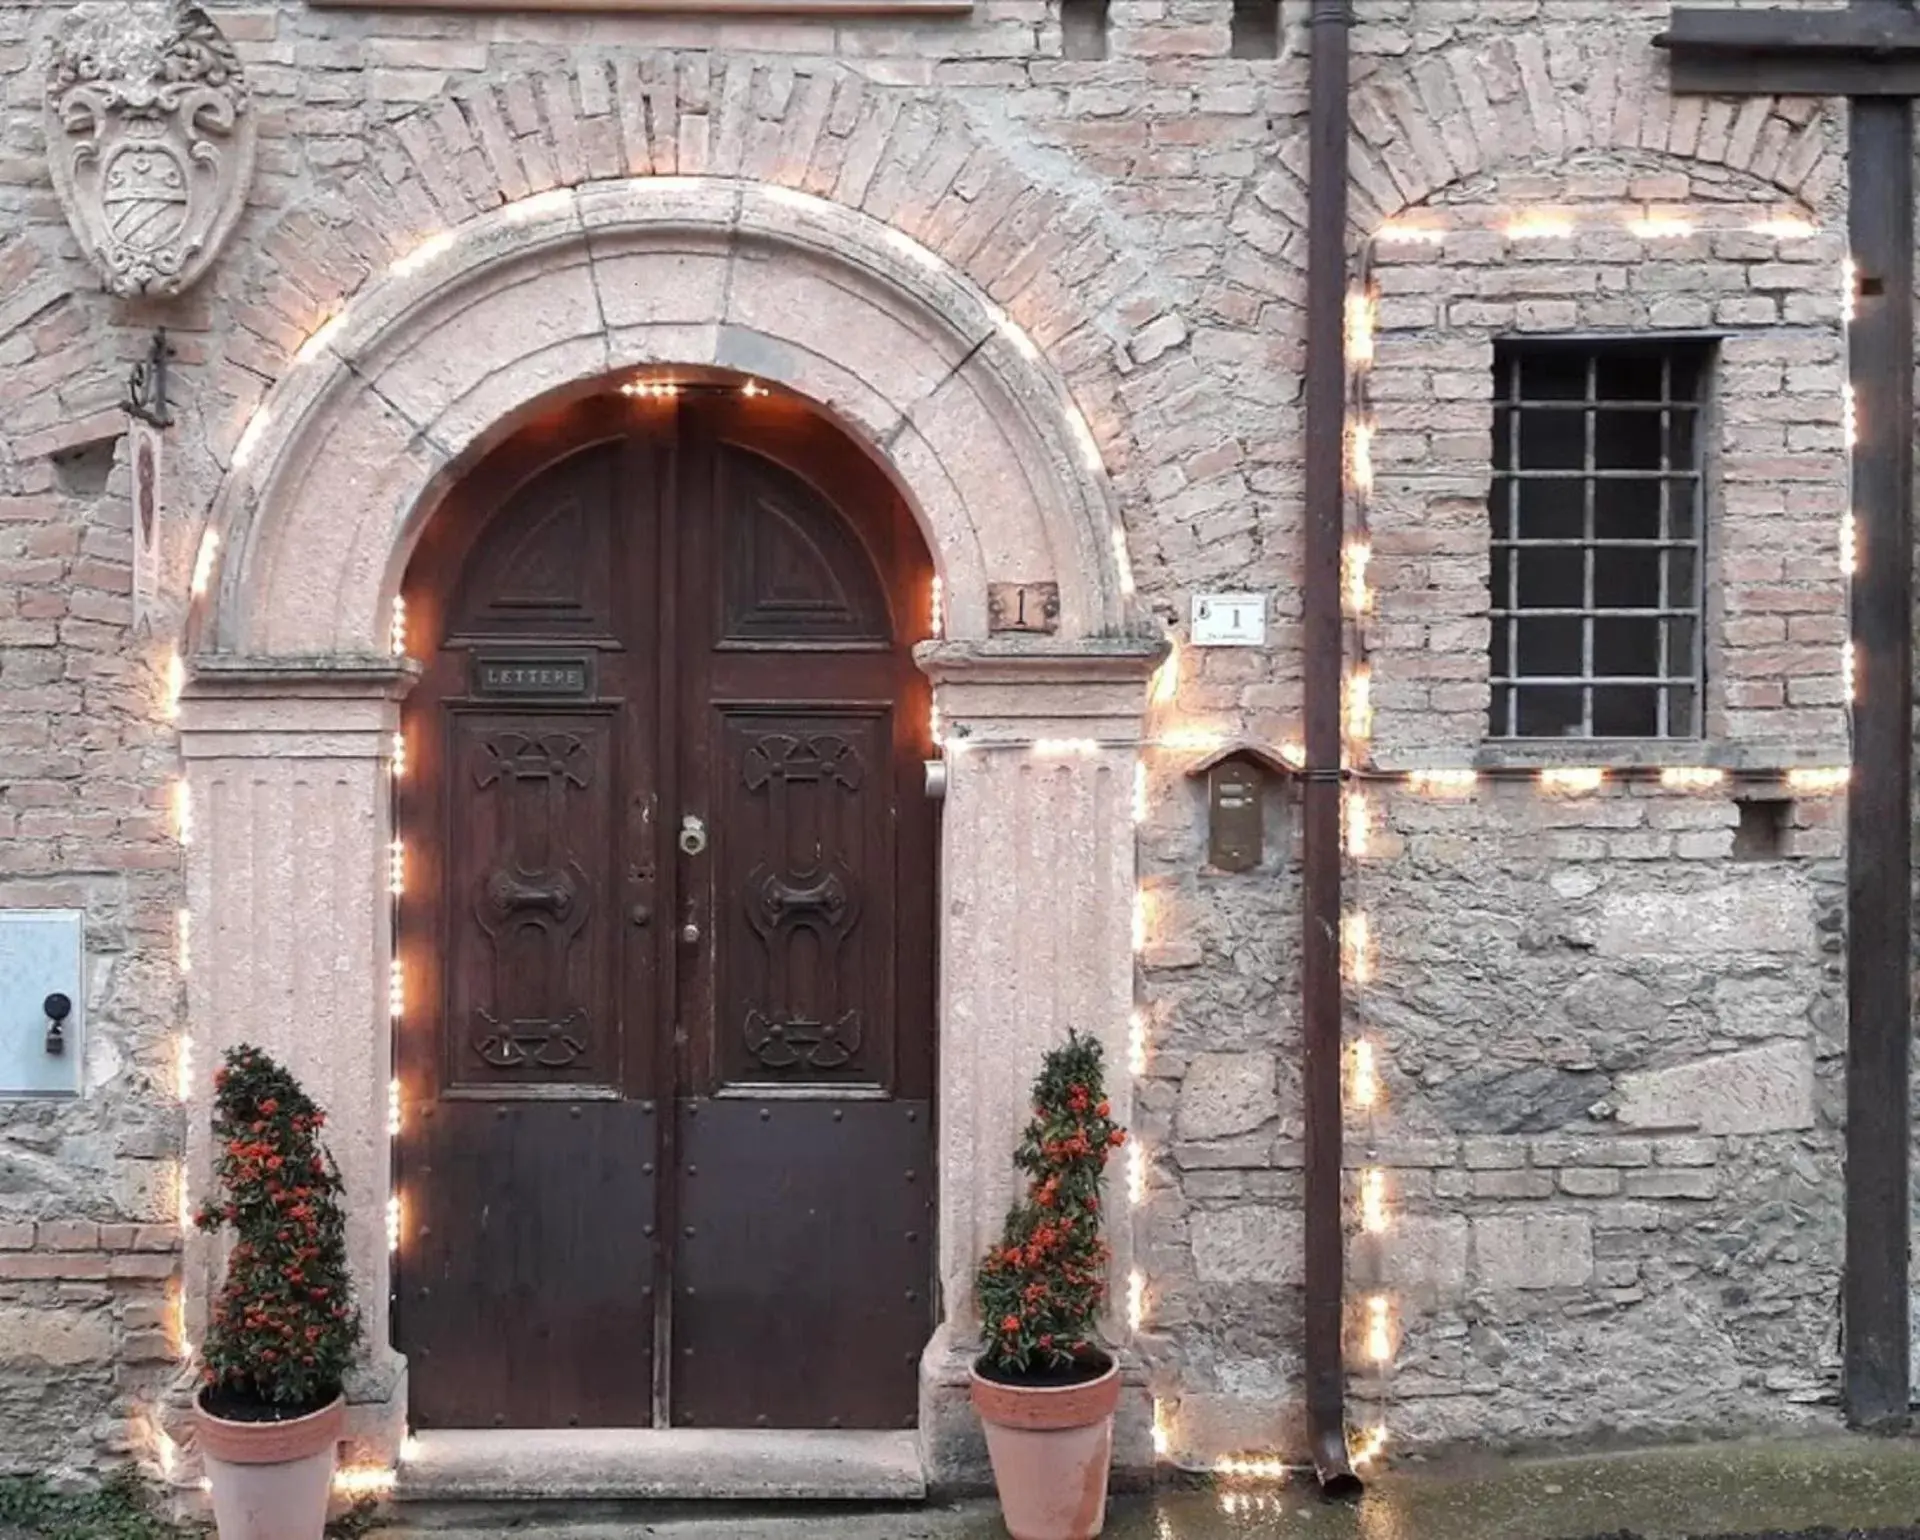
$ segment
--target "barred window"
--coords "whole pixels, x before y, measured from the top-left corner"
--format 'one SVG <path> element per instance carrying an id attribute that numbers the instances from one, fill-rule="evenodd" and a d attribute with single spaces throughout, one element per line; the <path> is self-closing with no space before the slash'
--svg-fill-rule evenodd
<path id="1" fill-rule="evenodd" d="M 1495 453 L 1491 508 L 1491 737 L 1688 738 L 1701 733 L 1702 639 L 1703 416 L 1713 345 L 1690 339 L 1496 343 Z"/>

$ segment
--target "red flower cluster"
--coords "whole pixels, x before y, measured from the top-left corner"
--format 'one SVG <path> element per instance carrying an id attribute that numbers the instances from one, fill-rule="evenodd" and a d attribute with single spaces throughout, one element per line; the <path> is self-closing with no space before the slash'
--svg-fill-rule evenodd
<path id="1" fill-rule="evenodd" d="M 1111 1253 L 1101 1236 L 1099 1184 L 1111 1151 L 1124 1144 L 1125 1132 L 1111 1122 L 1111 1105 L 1102 1093 L 1102 1061 L 1098 1041 L 1076 1034 L 1046 1057 L 1036 1082 L 1031 1119 L 1014 1159 L 1029 1180 L 1025 1195 L 1009 1212 L 1000 1244 L 990 1250 L 976 1274 L 976 1293 L 986 1338 L 985 1366 L 1005 1376 L 1066 1367 L 1084 1359 L 1094 1345 L 1098 1311 L 1106 1293 L 1105 1270 Z"/>
<path id="2" fill-rule="evenodd" d="M 201 1208 L 195 1222 L 207 1232 L 229 1227 L 236 1233 L 203 1351 L 203 1379 L 236 1397 L 291 1408 L 317 1407 L 336 1396 L 362 1330 L 347 1272 L 339 1174 L 317 1138 L 325 1119 L 290 1074 L 258 1050 L 243 1045 L 230 1051 L 215 1078 L 217 1096 L 213 1122 L 219 1195 Z"/>

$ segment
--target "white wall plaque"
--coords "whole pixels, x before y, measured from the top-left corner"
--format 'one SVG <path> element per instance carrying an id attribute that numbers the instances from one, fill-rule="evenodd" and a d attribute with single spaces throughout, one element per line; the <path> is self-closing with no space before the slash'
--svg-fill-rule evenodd
<path id="1" fill-rule="evenodd" d="M 1193 646 L 1261 646 L 1265 644 L 1267 595 L 1259 593 L 1223 593 L 1193 595 L 1189 641 Z"/>
<path id="2" fill-rule="evenodd" d="M 80 1094 L 85 1040 L 85 989 L 83 955 L 84 914 L 77 910 L 0 910 L 0 1097 L 71 1097 Z M 62 1025 L 63 1052 L 54 1055 L 47 1050 L 49 1021 L 44 1002 L 53 994 L 66 995 L 71 1008 Z"/>

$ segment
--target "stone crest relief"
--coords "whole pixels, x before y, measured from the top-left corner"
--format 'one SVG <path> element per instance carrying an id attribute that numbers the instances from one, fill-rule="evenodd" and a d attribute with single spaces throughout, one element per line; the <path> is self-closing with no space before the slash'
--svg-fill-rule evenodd
<path id="1" fill-rule="evenodd" d="M 46 67 L 46 128 L 53 181 L 71 226 L 109 291 L 125 297 L 175 295 L 190 287 L 212 262 L 242 209 L 252 170 L 256 129 L 242 70 L 231 45 L 202 9 L 186 0 L 83 0 L 65 17 L 54 36 Z"/>

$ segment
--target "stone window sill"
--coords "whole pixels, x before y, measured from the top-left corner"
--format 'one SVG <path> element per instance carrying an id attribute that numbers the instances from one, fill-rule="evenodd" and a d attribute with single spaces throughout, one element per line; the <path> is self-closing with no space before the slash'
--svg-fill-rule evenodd
<path id="1" fill-rule="evenodd" d="M 1449 768 L 1489 771 L 1541 769 L 1563 767 L 1595 767 L 1616 770 L 1698 767 L 1750 773 L 1833 767 L 1850 763 L 1850 752 L 1847 744 L 1795 745 L 1697 740 L 1555 740 L 1531 742 L 1522 740 L 1485 741 L 1473 747 L 1457 746 L 1430 751 L 1402 750 L 1376 753 L 1372 768 L 1389 772 Z"/>

